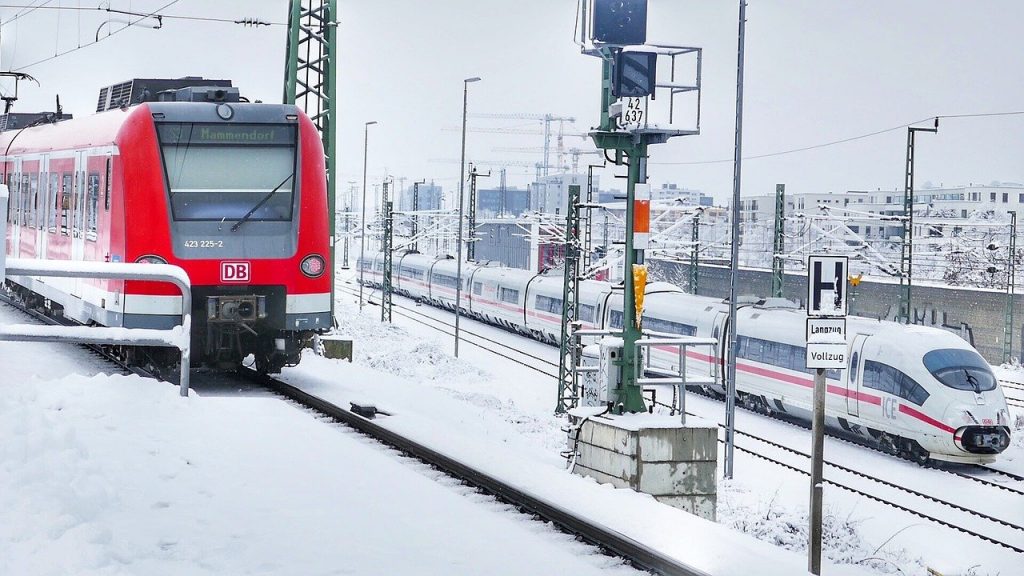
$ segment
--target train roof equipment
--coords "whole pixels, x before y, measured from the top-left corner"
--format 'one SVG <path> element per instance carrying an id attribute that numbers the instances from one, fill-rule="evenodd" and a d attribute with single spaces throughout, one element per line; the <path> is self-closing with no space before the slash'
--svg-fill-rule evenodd
<path id="1" fill-rule="evenodd" d="M 102 88 L 99 93 L 96 112 L 102 112 L 118 108 L 131 106 L 146 102 L 165 101 L 218 101 L 239 102 L 238 89 L 232 87 L 232 81 L 221 79 L 207 79 L 197 76 L 186 76 L 178 79 L 134 79 Z M 221 90 L 225 98 L 233 97 L 235 99 L 211 100 L 205 98 L 208 89 Z M 198 100 L 188 98 L 201 94 L 205 97 Z"/>

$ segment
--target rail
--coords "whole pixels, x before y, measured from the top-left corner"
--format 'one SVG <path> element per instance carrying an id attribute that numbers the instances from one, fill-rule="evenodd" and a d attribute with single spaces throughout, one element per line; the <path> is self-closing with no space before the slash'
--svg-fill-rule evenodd
<path id="1" fill-rule="evenodd" d="M 178 348 L 181 354 L 179 388 L 182 396 L 188 396 L 189 384 L 192 294 L 190 280 L 186 272 L 178 266 L 163 264 L 152 264 L 14 259 L 6 259 L 6 246 L 0 253 L 0 287 L 8 276 L 58 277 L 150 281 L 170 283 L 178 287 L 182 296 L 181 325 L 168 330 L 152 329 L 129 329 L 112 327 L 13 325 L 0 326 L 0 341 L 53 342 L 67 343 L 172 347 Z M 8 189 L 0 184 L 0 238 L 4 238 L 6 245 Z"/>

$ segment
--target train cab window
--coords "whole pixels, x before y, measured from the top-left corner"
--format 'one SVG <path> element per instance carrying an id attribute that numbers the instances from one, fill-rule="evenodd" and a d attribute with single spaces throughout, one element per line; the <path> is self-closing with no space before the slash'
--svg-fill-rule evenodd
<path id="1" fill-rule="evenodd" d="M 952 389 L 980 392 L 996 389 L 996 379 L 989 365 L 977 352 L 961 349 L 940 349 L 930 351 L 924 355 L 923 362 L 926 369 L 942 384 Z"/>
<path id="2" fill-rule="evenodd" d="M 64 173 L 61 189 L 61 216 L 60 218 L 61 234 L 65 236 L 70 236 L 70 226 L 73 182 L 73 178 L 72 174 Z"/>
<path id="3" fill-rule="evenodd" d="M 55 233 L 57 230 L 57 221 L 60 208 L 60 195 L 59 191 L 60 183 L 60 175 L 56 173 L 49 173 L 48 210 L 48 220 L 47 225 L 49 233 Z"/>
<path id="4" fill-rule="evenodd" d="M 97 237 L 98 213 L 98 204 L 100 189 L 100 175 L 97 173 L 89 173 L 87 181 L 87 192 L 85 212 L 86 235 L 87 239 L 95 241 Z"/>
<path id="5" fill-rule="evenodd" d="M 223 220 L 290 221 L 292 217 L 297 165 L 297 126 L 288 124 L 213 124 L 168 122 L 156 124 L 173 218 L 179 221 Z"/>
<path id="6" fill-rule="evenodd" d="M 504 302 L 518 304 L 519 300 L 519 290 L 509 288 L 501 287 L 499 290 L 499 299 Z"/>

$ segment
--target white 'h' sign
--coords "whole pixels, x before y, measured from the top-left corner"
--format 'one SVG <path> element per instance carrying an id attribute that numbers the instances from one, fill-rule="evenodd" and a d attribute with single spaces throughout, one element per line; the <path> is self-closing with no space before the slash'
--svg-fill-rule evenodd
<path id="1" fill-rule="evenodd" d="M 811 255 L 808 260 L 808 288 L 807 311 L 808 316 L 831 317 L 847 316 L 847 297 L 846 284 L 848 268 L 848 258 L 844 256 L 821 256 Z"/>

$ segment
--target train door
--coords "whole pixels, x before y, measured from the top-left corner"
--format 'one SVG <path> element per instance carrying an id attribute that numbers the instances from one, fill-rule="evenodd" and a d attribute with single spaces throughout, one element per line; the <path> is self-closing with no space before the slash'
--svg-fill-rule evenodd
<path id="1" fill-rule="evenodd" d="M 22 162 L 20 158 L 15 158 L 12 163 L 13 174 L 8 177 L 9 195 L 10 200 L 8 206 L 9 209 L 8 218 L 11 242 L 8 250 L 9 255 L 16 258 L 20 256 L 21 222 L 23 211 L 23 199 L 21 193 L 21 172 Z"/>
<path id="2" fill-rule="evenodd" d="M 78 151 L 75 155 L 75 167 L 72 196 L 72 223 L 71 257 L 72 261 L 84 261 L 85 242 L 86 236 L 85 230 L 86 226 L 86 191 L 87 185 L 85 176 L 86 160 L 84 152 Z M 80 298 L 84 296 L 83 291 L 84 281 L 76 278 L 73 282 L 74 287 L 72 294 Z"/>
<path id="3" fill-rule="evenodd" d="M 868 336 L 861 334 L 855 334 L 848 356 L 850 360 L 850 365 L 849 369 L 842 372 L 846 372 L 846 388 L 847 410 L 849 415 L 855 416 L 859 416 L 859 392 L 861 385 L 863 369 L 863 345 Z"/>
<path id="4" fill-rule="evenodd" d="M 709 375 L 715 378 L 720 383 L 723 388 L 725 387 L 725 364 L 727 357 L 727 345 L 726 338 L 728 322 L 728 314 L 723 312 L 717 313 L 713 322 L 711 337 L 718 339 L 719 343 L 716 349 L 717 358 L 713 361 L 709 367 Z"/>
<path id="5" fill-rule="evenodd" d="M 72 200 L 72 260 L 80 261 L 84 259 L 86 198 L 85 160 L 84 153 L 80 151 L 75 154 L 75 170 L 73 183 Z"/>
<path id="6" fill-rule="evenodd" d="M 35 244 L 36 250 L 36 258 L 45 259 L 47 254 L 48 240 L 47 227 L 49 210 L 52 209 L 49 205 L 49 157 L 44 155 L 40 161 L 37 187 L 36 194 L 34 199 L 35 205 L 36 240 Z"/>

